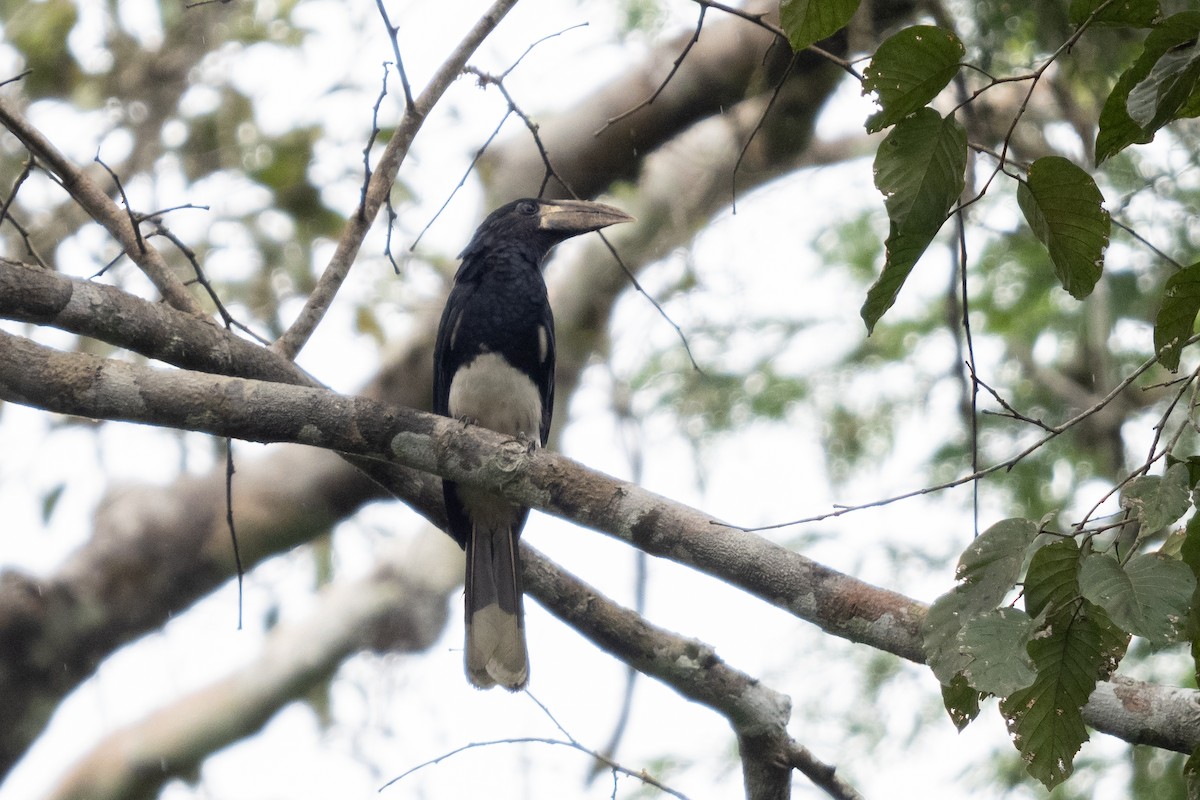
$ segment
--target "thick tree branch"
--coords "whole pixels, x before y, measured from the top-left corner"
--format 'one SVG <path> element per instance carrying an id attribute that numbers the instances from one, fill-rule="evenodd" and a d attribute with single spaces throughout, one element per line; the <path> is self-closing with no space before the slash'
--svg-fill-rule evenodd
<path id="1" fill-rule="evenodd" d="M 0 398 L 63 413 L 168 426 L 257 441 L 290 441 L 397 462 L 411 468 L 448 477 L 463 484 L 489 488 L 521 504 L 532 506 L 606 533 L 643 549 L 713 575 L 821 627 L 829 633 L 919 662 L 923 661 L 919 626 L 926 607 L 906 597 L 859 581 L 748 533 L 726 527 L 700 512 L 597 472 L 548 451 L 529 452 L 520 442 L 439 416 L 315 389 L 174 371 L 162 371 L 88 355 L 62 353 L 0 331 Z M 1085 708 L 1085 719 L 1101 730 L 1131 741 L 1144 741 L 1147 702 L 1112 719 Z M 1187 753 L 1200 744 L 1199 721 L 1159 733 L 1159 745 Z M 1150 697 L 1164 697 L 1182 690 L 1144 685 Z"/>

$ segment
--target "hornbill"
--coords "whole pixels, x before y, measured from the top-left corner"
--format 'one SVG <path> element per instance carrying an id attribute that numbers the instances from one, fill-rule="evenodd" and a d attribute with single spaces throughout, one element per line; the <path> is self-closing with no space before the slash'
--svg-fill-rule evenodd
<path id="1" fill-rule="evenodd" d="M 554 396 L 555 344 L 553 319 L 541 265 L 553 246 L 573 236 L 634 219 L 616 208 L 594 202 L 524 198 L 498 208 L 484 220 L 465 249 L 440 322 L 435 347 L 434 411 L 517 438 L 533 446 L 544 446 L 549 436 Z M 499 495 L 444 480 L 443 489 L 449 532 L 466 552 L 465 605 L 466 626 L 465 665 L 468 678 L 478 689 L 499 685 L 516 692 L 528 681 L 528 658 L 525 640 L 521 572 L 517 543 L 530 509 L 513 505 Z"/>

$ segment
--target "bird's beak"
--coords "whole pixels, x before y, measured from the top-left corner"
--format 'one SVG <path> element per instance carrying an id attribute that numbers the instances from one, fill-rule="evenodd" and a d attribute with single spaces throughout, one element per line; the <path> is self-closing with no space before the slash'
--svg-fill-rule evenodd
<path id="1" fill-rule="evenodd" d="M 565 200 L 543 201 L 538 224 L 540 229 L 565 233 L 573 235 L 597 230 L 617 223 L 633 221 L 634 217 L 612 206 L 589 201 Z"/>

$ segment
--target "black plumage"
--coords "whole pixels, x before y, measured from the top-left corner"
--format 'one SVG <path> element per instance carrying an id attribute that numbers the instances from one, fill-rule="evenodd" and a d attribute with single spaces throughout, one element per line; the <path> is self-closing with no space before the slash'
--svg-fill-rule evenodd
<path id="1" fill-rule="evenodd" d="M 580 201 L 553 201 L 524 198 L 507 204 L 488 215 L 460 256 L 462 261 L 442 316 L 435 345 L 435 412 L 468 421 L 540 446 L 548 440 L 553 409 L 555 356 L 554 323 L 541 268 L 551 248 L 568 238 L 633 218 L 604 204 Z M 466 550 L 465 612 L 466 624 L 465 666 L 470 681 L 480 689 L 499 684 L 515 692 L 528 682 L 528 659 L 524 633 L 521 576 L 516 544 L 529 511 L 494 494 L 444 481 L 443 490 L 451 536 Z"/>

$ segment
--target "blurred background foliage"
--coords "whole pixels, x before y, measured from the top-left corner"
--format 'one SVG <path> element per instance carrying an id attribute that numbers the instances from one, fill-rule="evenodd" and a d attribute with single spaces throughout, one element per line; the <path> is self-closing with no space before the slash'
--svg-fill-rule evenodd
<path id="1" fill-rule="evenodd" d="M 253 51 L 288 54 L 279 62 L 316 57 L 320 21 L 337 12 L 331 5 L 280 1 L 222 3 L 218 14 L 172 2 L 144 4 L 74 0 L 0 0 L 0 78 L 20 78 L 30 116 L 58 143 L 77 125 L 98 133 L 99 151 L 69 153 L 80 165 L 102 158 L 145 212 L 159 210 L 164 225 L 182 236 L 237 319 L 268 338 L 279 333 L 309 289 L 358 192 L 371 109 L 384 74 L 348 76 L 330 62 L 325 85 L 304 87 L 304 99 L 321 98 L 321 113 L 301 107 L 284 116 L 256 88 Z M 614 397 L 627 392 L 640 417 L 666 421 L 693 449 L 698 478 L 708 456 L 751 428 L 792 427 L 802 416 L 816 425 L 832 495 L 853 487 L 857 496 L 898 462 L 920 468 L 902 483 L 912 488 L 944 482 L 1010 457 L 1042 434 L 1035 426 L 1008 418 L 987 391 L 972 401 L 963 329 L 959 245 L 953 223 L 946 226 L 888 318 L 866 339 L 855 310 L 880 268 L 886 223 L 878 195 L 864 195 L 858 209 L 754 274 L 733 274 L 705 256 L 701 243 L 652 269 L 647 285 L 682 329 L 703 370 L 692 369 L 680 339 L 613 322 L 613 350 L 627 354 L 614 369 Z M 1093 172 L 1116 224 L 1101 285 L 1086 301 L 1076 302 L 1060 290 L 1045 253 L 1015 212 L 1015 184 L 1001 175 L 966 215 L 966 286 L 976 371 L 1012 408 L 1056 426 L 1099 400 L 1152 353 L 1150 330 L 1163 284 L 1177 268 L 1199 261 L 1200 127 L 1185 120 L 1160 133 L 1153 145 L 1128 149 Z M 1036 519 L 1055 512 L 1064 529 L 1142 462 L 1170 391 L 1165 372 L 1153 368 L 1112 406 L 979 486 L 981 508 Z M 1141 35 L 1128 29 L 1091 30 L 1050 70 L 1011 141 L 1016 162 L 1058 152 L 1090 167 L 1095 121 L 1108 90 L 1139 50 Z M 25 171 L 26 152 L 10 137 L 0 138 L 0 194 L 10 204 L 11 224 L 0 225 L 0 253 L 80 275 L 100 274 L 117 254 L 112 244 L 41 173 Z M 968 62 L 994 76 L 1021 74 L 1042 62 L 1071 35 L 1066 2 L 931 3 L 930 15 L 964 40 Z M 397 281 L 382 252 L 363 253 L 376 267 L 356 294 L 350 325 L 381 352 L 397 324 L 382 307 L 409 309 L 433 294 L 453 263 L 453 246 L 433 245 L 414 254 L 401 252 L 425 220 L 402 214 L 391 247 L 406 280 Z M 1182 797 L 1178 758 L 1148 748 L 1127 748 L 1130 797 Z M 624 0 L 614 38 L 646 39 L 695 13 L 687 2 Z M 972 143 L 995 148 L 1012 118 L 1015 86 L 985 93 L 965 117 Z M 834 279 L 849 301 L 836 307 L 783 296 L 763 314 L 741 293 L 770 292 L 785 273 L 787 288 Z M 1186 660 L 1138 663 L 1138 650 L 1126 662 L 1134 675 L 1188 683 Z M 1080 757 L 1077 776 L 1050 796 L 1087 798 L 1105 759 Z M 858 656 L 857 676 L 868 687 L 906 680 L 904 670 L 881 669 L 869 656 Z M 439 203 L 450 188 L 400 183 L 393 202 Z M 988 782 L 1027 781 L 1014 752 L 996 754 Z M 900 433 L 913 420 L 924 420 L 923 453 L 896 453 L 912 441 Z M 955 547 L 933 548 L 896 557 L 933 557 L 927 570 L 945 569 Z M 866 705 L 860 724 L 868 742 L 890 730 Z M 106 272 L 107 279 L 137 292 L 140 278 L 126 266 Z M 337 23 L 352 31 L 379 22 L 359 8 Z M 985 80 L 974 70 L 963 70 L 962 98 Z M 198 195 L 217 199 L 204 212 L 179 207 Z M 977 157 L 976 190 L 991 171 L 994 160 Z M 42 498 L 47 519 L 61 497 L 61 484 Z M 187 280 L 192 268 L 180 252 L 164 247 Z M 1196 454 L 1193 431 L 1180 439 L 1179 457 Z M 653 315 L 643 309 L 632 313 L 648 326 Z M 76 345 L 104 353 L 107 346 L 76 341 Z"/>

